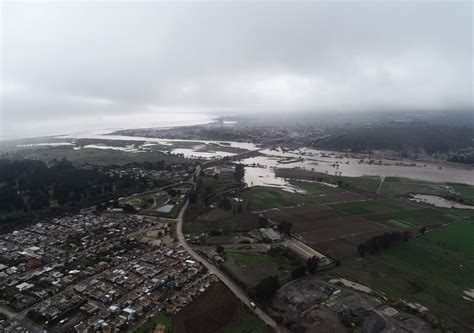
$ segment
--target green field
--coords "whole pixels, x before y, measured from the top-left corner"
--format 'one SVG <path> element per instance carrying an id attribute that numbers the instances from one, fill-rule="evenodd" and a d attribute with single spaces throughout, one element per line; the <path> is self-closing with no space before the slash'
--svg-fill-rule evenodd
<path id="1" fill-rule="evenodd" d="M 465 184 L 461 184 L 451 183 L 450 186 L 452 187 L 456 194 L 462 201 L 468 204 L 474 205 L 474 186 Z"/>
<path id="2" fill-rule="evenodd" d="M 331 182 L 335 184 L 339 184 L 345 187 L 352 188 L 369 192 L 376 193 L 380 183 L 381 179 L 377 176 L 363 176 L 357 177 L 335 176 L 331 176 Z"/>
<path id="3" fill-rule="evenodd" d="M 381 180 L 379 176 L 363 176 L 357 177 L 337 176 L 333 176 L 323 173 L 297 168 L 277 168 L 275 171 L 276 176 L 296 180 L 298 179 L 303 180 L 317 181 L 335 184 L 344 187 L 375 193 L 377 190 Z"/>
<path id="4" fill-rule="evenodd" d="M 140 327 L 133 332 L 138 333 L 153 333 L 154 329 L 157 324 L 165 325 L 167 333 L 170 329 L 172 324 L 172 318 L 169 317 L 162 313 L 158 315 L 154 316 L 147 321 Z"/>
<path id="5" fill-rule="evenodd" d="M 326 186 L 313 182 L 303 181 L 290 181 L 290 184 L 299 188 L 305 191 L 307 195 L 316 196 L 332 193 L 341 192 L 342 190 L 338 188 L 334 187 Z"/>
<path id="6" fill-rule="evenodd" d="M 222 192 L 233 188 L 236 187 L 236 183 L 234 178 L 232 177 L 220 176 L 216 178 L 215 177 L 207 176 L 202 176 L 204 177 L 200 177 L 200 182 L 202 182 L 203 183 L 198 185 L 203 187 L 201 188 L 207 189 L 205 188 L 212 189 L 213 192 L 218 194 Z"/>
<path id="7" fill-rule="evenodd" d="M 265 253 L 255 252 L 249 252 L 235 251 L 227 251 L 226 254 L 228 257 L 232 258 L 237 265 L 241 267 L 249 267 L 254 266 L 267 265 L 273 263 L 274 259 L 269 255 Z"/>
<path id="8" fill-rule="evenodd" d="M 474 219 L 469 219 L 457 222 L 438 230 L 426 234 L 424 238 L 430 242 L 438 244 L 443 247 L 455 252 L 463 253 L 472 258 L 474 258 L 474 243 L 473 239 L 474 235 Z"/>
<path id="9" fill-rule="evenodd" d="M 388 196 L 404 196 L 415 193 L 424 194 L 436 195 L 443 196 L 447 195 L 449 192 L 446 185 L 442 183 L 436 183 L 412 179 L 399 177 L 386 177 L 382 185 L 379 193 Z"/>
<path id="10" fill-rule="evenodd" d="M 396 199 L 382 199 L 380 200 L 371 200 L 361 201 L 347 202 L 328 205 L 330 207 L 338 210 L 345 213 L 353 215 L 359 215 L 385 212 L 402 210 L 409 209 L 413 209 L 417 207 L 405 201 Z"/>
<path id="11" fill-rule="evenodd" d="M 449 213 L 445 213 L 439 210 L 435 209 L 427 208 L 422 209 L 410 210 L 390 212 L 386 214 L 392 219 L 402 220 L 409 223 L 416 223 L 424 221 L 429 221 L 435 224 L 443 224 L 447 223 L 452 222 L 458 218 L 457 216 Z"/>
<path id="12" fill-rule="evenodd" d="M 304 264 L 302 260 L 294 254 L 288 250 L 283 248 L 269 250 L 268 252 L 226 250 L 226 261 L 224 265 L 227 270 L 232 274 L 234 278 L 247 287 L 251 288 L 258 284 L 262 279 L 272 275 L 278 275 L 281 281 L 287 281 L 291 275 L 291 270 Z"/>
<path id="13" fill-rule="evenodd" d="M 380 195 L 381 194 L 388 196 L 407 196 L 411 194 L 424 194 L 441 196 L 458 202 L 467 204 L 474 205 L 474 186 L 465 184 L 453 183 L 438 183 L 419 180 L 399 177 L 386 177 L 381 187 Z"/>
<path id="14" fill-rule="evenodd" d="M 473 303 L 463 298 L 463 291 L 474 288 L 474 243 L 471 238 L 474 233 L 474 220 L 466 221 L 460 221 L 428 233 L 423 237 L 411 239 L 407 242 L 374 255 L 368 255 L 361 259 L 349 261 L 329 272 L 331 276 L 345 277 L 369 286 L 381 291 L 394 300 L 402 299 L 408 302 L 418 303 L 428 308 L 430 313 L 456 327 L 462 327 L 462 322 L 474 327 L 474 319 L 472 312 Z"/>
<path id="15" fill-rule="evenodd" d="M 168 198 L 166 195 L 148 194 L 149 195 L 136 196 L 130 197 L 125 200 L 128 203 L 132 205 L 137 209 L 140 209 L 142 213 L 152 208 L 156 209 L 163 205 L 167 200 L 168 202 Z"/>
<path id="16" fill-rule="evenodd" d="M 250 213 L 234 214 L 228 211 L 218 208 L 208 210 L 197 217 L 188 215 L 187 214 L 186 221 L 183 225 L 184 232 L 194 234 L 207 233 L 212 231 L 225 233 L 243 231 L 247 231 L 258 227 L 258 215 Z"/>
<path id="17" fill-rule="evenodd" d="M 285 191 L 277 188 L 265 187 L 258 186 L 254 187 L 248 188 L 242 192 L 241 198 L 246 202 L 250 202 L 252 211 L 258 211 L 272 208 L 276 208 L 294 206 L 302 204 L 313 204 L 317 203 L 317 199 L 307 195 Z"/>
<path id="18" fill-rule="evenodd" d="M 14 153 L 24 158 L 37 159 L 47 161 L 55 159 L 59 160 L 65 158 L 72 162 L 77 164 L 108 165 L 122 165 L 135 162 L 141 162 L 148 161 L 152 162 L 163 161 L 170 163 L 191 163 L 191 161 L 180 157 L 165 154 L 161 152 L 145 152 L 135 153 L 116 150 L 85 148 L 87 149 L 74 150 L 70 147 L 50 147 L 46 148 L 41 148 L 24 150 Z"/>

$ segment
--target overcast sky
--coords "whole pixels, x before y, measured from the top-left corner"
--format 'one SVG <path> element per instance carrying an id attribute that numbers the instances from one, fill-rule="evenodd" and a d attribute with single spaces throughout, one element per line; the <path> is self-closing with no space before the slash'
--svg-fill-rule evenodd
<path id="1" fill-rule="evenodd" d="M 136 3 L 132 2 L 20 3 L 1 1 L 1 87 L 0 138 L 18 135 L 18 127 L 26 132 L 50 122 L 60 123 L 81 117 L 137 115 L 177 112 L 229 113 L 242 112 L 347 111 L 370 110 L 430 110 L 472 108 L 473 53 L 472 3 L 450 1 L 438 3 L 424 1 L 385 2 L 244 2 L 208 3 L 160 2 Z"/>

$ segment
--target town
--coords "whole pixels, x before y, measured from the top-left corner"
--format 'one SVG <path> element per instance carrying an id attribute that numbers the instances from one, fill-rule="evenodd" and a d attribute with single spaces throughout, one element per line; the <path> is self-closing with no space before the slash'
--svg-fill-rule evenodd
<path id="1" fill-rule="evenodd" d="M 206 269 L 173 240 L 170 230 L 170 223 L 154 218 L 114 213 L 105 213 L 98 216 L 91 214 L 82 214 L 54 219 L 49 223 L 43 223 L 0 236 L 1 256 L 0 274 L 2 289 L 2 307 L 7 306 L 17 312 L 13 317 L 14 321 L 1 321 L 3 331 L 17 331 L 23 328 L 32 332 L 39 332 L 46 328 L 53 332 L 63 332 L 69 330 L 80 332 L 96 331 L 109 332 L 121 331 L 136 326 L 150 313 L 163 310 L 172 316 L 217 280 L 213 275 L 206 274 Z"/>

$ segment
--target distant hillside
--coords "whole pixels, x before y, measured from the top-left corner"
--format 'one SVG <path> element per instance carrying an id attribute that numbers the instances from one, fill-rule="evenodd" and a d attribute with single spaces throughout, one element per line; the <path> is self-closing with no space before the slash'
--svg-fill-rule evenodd
<path id="1" fill-rule="evenodd" d="M 465 148 L 472 147 L 474 135 L 472 128 L 462 127 L 439 126 L 427 125 L 419 123 L 403 123 L 393 122 L 393 123 L 351 127 L 342 127 L 331 129 L 331 135 L 323 139 L 317 141 L 316 144 L 319 148 L 359 151 L 386 150 L 391 150 L 403 153 L 414 154 L 422 153 L 430 154 L 455 152 Z"/>

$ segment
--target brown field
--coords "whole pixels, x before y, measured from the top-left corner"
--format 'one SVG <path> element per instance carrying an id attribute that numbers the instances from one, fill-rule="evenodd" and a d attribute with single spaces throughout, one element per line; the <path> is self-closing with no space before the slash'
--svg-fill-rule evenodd
<path id="1" fill-rule="evenodd" d="M 190 305 L 186 307 L 173 317 L 172 322 L 172 333 L 192 333 L 225 332 L 244 332 L 250 329 L 254 332 L 272 332 L 244 305 L 221 283 L 216 283 L 210 287 L 205 293 L 195 299 Z"/>

